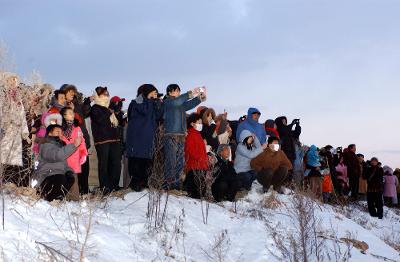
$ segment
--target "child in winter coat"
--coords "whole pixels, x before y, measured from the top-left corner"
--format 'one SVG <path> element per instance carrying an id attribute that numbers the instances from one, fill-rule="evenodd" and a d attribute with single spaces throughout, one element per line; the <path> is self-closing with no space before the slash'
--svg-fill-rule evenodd
<path id="1" fill-rule="evenodd" d="M 62 123 L 63 133 L 61 140 L 68 145 L 74 142 L 76 138 L 80 137 L 83 140 L 79 147 L 67 160 L 68 165 L 73 171 L 75 180 L 73 185 L 69 193 L 69 197 L 73 200 L 79 200 L 79 192 L 78 179 L 82 179 L 78 176 L 82 171 L 81 167 L 86 161 L 88 154 L 86 146 L 79 123 L 74 117 L 75 115 L 74 110 L 70 107 L 64 107 L 60 112 L 63 119 Z"/>
<path id="2" fill-rule="evenodd" d="M 208 156 L 206 150 L 206 145 L 200 133 L 203 127 L 201 118 L 199 114 L 193 113 L 188 117 L 187 122 L 188 134 L 186 138 L 185 145 L 185 159 L 186 165 L 185 170 L 187 174 L 185 181 L 185 185 L 189 196 L 193 198 L 201 198 L 204 194 L 206 189 L 205 184 L 206 173 L 209 167 L 208 160 Z"/>
<path id="3" fill-rule="evenodd" d="M 387 205 L 397 205 L 398 203 L 397 194 L 396 189 L 399 184 L 397 177 L 393 175 L 393 171 L 390 167 L 386 166 L 384 168 L 383 166 L 384 172 L 384 190 L 383 194 L 385 201 Z"/>
<path id="4" fill-rule="evenodd" d="M 348 184 L 347 167 L 344 163 L 344 158 L 342 157 L 340 157 L 339 163 L 336 167 L 336 177 L 337 185 L 336 185 L 338 193 L 340 196 L 347 195 L 348 187 L 349 187 Z"/>
<path id="5" fill-rule="evenodd" d="M 46 135 L 46 129 L 48 126 L 56 124 L 61 126 L 62 124 L 62 116 L 58 113 L 43 113 L 41 117 L 41 126 L 39 130 L 36 134 L 35 140 L 34 142 L 33 149 L 32 149 L 35 155 L 35 159 L 38 154 L 39 154 L 39 150 L 40 142 Z"/>
<path id="6" fill-rule="evenodd" d="M 320 171 L 321 166 L 320 159 L 320 158 L 317 147 L 314 145 L 312 145 L 307 153 L 306 168 L 306 172 L 305 174 L 308 178 L 309 185 L 311 190 L 316 196 L 317 197 L 321 197 L 322 193 L 322 175 Z"/>
<path id="7" fill-rule="evenodd" d="M 263 152 L 268 146 L 266 143 L 263 147 L 258 138 L 248 130 L 244 129 L 239 136 L 239 140 L 238 145 L 236 151 L 236 158 L 234 162 L 234 167 L 238 175 L 241 182 L 241 187 L 249 191 L 253 182 L 257 178 L 257 173 L 252 169 L 251 165 L 251 161 Z"/>
<path id="8" fill-rule="evenodd" d="M 322 173 L 323 174 L 322 189 L 323 199 L 324 203 L 328 203 L 330 201 L 332 193 L 333 193 L 333 184 L 331 179 L 331 175 L 329 169 L 325 169 Z"/>

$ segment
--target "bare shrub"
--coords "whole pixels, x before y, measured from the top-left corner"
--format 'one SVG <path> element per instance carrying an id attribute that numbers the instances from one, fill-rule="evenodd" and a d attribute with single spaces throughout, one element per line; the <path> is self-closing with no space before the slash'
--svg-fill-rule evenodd
<path id="1" fill-rule="evenodd" d="M 154 161 L 152 167 L 150 171 L 148 183 L 149 188 L 148 199 L 147 215 L 148 229 L 151 230 L 157 230 L 163 226 L 167 215 L 167 209 L 169 197 L 169 192 L 167 191 L 164 198 L 163 188 L 166 184 L 164 173 L 164 131 L 162 127 L 159 127 L 157 131 L 155 140 L 154 145 Z"/>
<path id="2" fill-rule="evenodd" d="M 205 258 L 209 261 L 216 262 L 220 262 L 227 261 L 226 257 L 229 250 L 230 249 L 231 241 L 229 237 L 228 232 L 227 230 L 222 230 L 218 235 L 214 237 L 214 241 L 211 244 L 208 250 L 202 248 Z"/>
<path id="3" fill-rule="evenodd" d="M 282 259 L 295 262 L 300 261 L 323 261 L 327 259 L 326 250 L 325 239 L 319 237 L 322 233 L 322 229 L 320 225 L 320 219 L 318 219 L 315 213 L 316 204 L 313 200 L 300 194 L 295 194 L 291 205 L 286 206 L 287 215 L 294 227 L 289 232 L 287 228 L 282 228 L 282 225 L 274 226 L 266 223 L 268 229 L 276 247 L 279 251 L 281 255 L 277 255 L 273 250 L 269 249 L 269 253 L 278 259 Z"/>

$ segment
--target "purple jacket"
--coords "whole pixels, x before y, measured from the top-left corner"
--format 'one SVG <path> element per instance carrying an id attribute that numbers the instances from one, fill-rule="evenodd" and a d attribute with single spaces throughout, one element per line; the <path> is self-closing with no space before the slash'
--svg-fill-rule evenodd
<path id="1" fill-rule="evenodd" d="M 395 197 L 397 193 L 396 188 L 399 182 L 396 176 L 392 175 L 388 176 L 384 176 L 385 181 L 384 186 L 384 194 L 382 194 L 386 197 Z"/>

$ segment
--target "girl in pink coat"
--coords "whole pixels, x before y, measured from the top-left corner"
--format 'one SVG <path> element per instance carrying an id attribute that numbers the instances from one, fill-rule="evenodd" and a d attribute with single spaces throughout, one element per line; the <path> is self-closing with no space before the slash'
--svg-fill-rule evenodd
<path id="1" fill-rule="evenodd" d="M 338 190 L 339 195 L 347 195 L 348 191 L 349 181 L 347 171 L 347 167 L 344 163 L 344 160 L 342 156 L 339 161 L 339 163 L 336 167 L 336 170 L 337 174 L 336 178 L 338 182 Z"/>
<path id="2" fill-rule="evenodd" d="M 73 109 L 69 107 L 65 107 L 59 112 L 62 116 L 63 120 L 62 126 L 63 130 L 63 134 L 61 139 L 67 144 L 73 144 L 77 137 L 81 137 L 82 141 L 77 151 L 68 158 L 67 162 L 69 166 L 74 172 L 75 181 L 69 193 L 69 198 L 73 200 L 79 200 L 79 195 L 78 176 L 82 171 L 81 166 L 85 163 L 87 159 L 88 153 L 85 142 L 79 123 L 75 118 L 75 114 Z"/>
<path id="3" fill-rule="evenodd" d="M 384 191 L 383 195 L 387 204 L 390 204 L 397 205 L 397 192 L 396 187 L 398 186 L 399 182 L 396 176 L 393 175 L 393 171 L 390 167 L 386 166 L 384 167 L 383 168 L 385 173 L 384 180 Z"/>

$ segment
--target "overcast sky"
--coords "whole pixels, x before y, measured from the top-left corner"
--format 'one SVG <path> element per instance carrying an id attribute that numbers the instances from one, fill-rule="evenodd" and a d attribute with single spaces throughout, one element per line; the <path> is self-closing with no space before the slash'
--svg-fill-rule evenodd
<path id="1" fill-rule="evenodd" d="M 212 106 L 221 112 L 226 109 L 234 119 L 246 113 L 249 105 L 261 109 L 263 120 L 283 115 L 293 118 L 300 118 L 303 128 L 302 141 L 307 144 L 343 146 L 353 143 L 369 158 L 376 154 L 384 163 L 400 167 L 400 15 L 400 1 L 380 0 L 370 1 L 288 0 L 214 0 L 124 1 L 120 0 L 104 1 L 96 0 L 74 1 L 59 0 L 33 1 L 0 0 L 0 39 L 8 46 L 19 74 L 26 75 L 33 70 L 40 72 L 44 81 L 59 86 L 64 83 L 72 83 L 89 96 L 97 85 L 107 85 L 112 94 L 132 99 L 135 95 L 137 87 L 143 83 L 154 83 L 163 93 L 168 83 L 179 83 L 184 90 L 201 85 L 208 86 L 208 106 Z"/>

